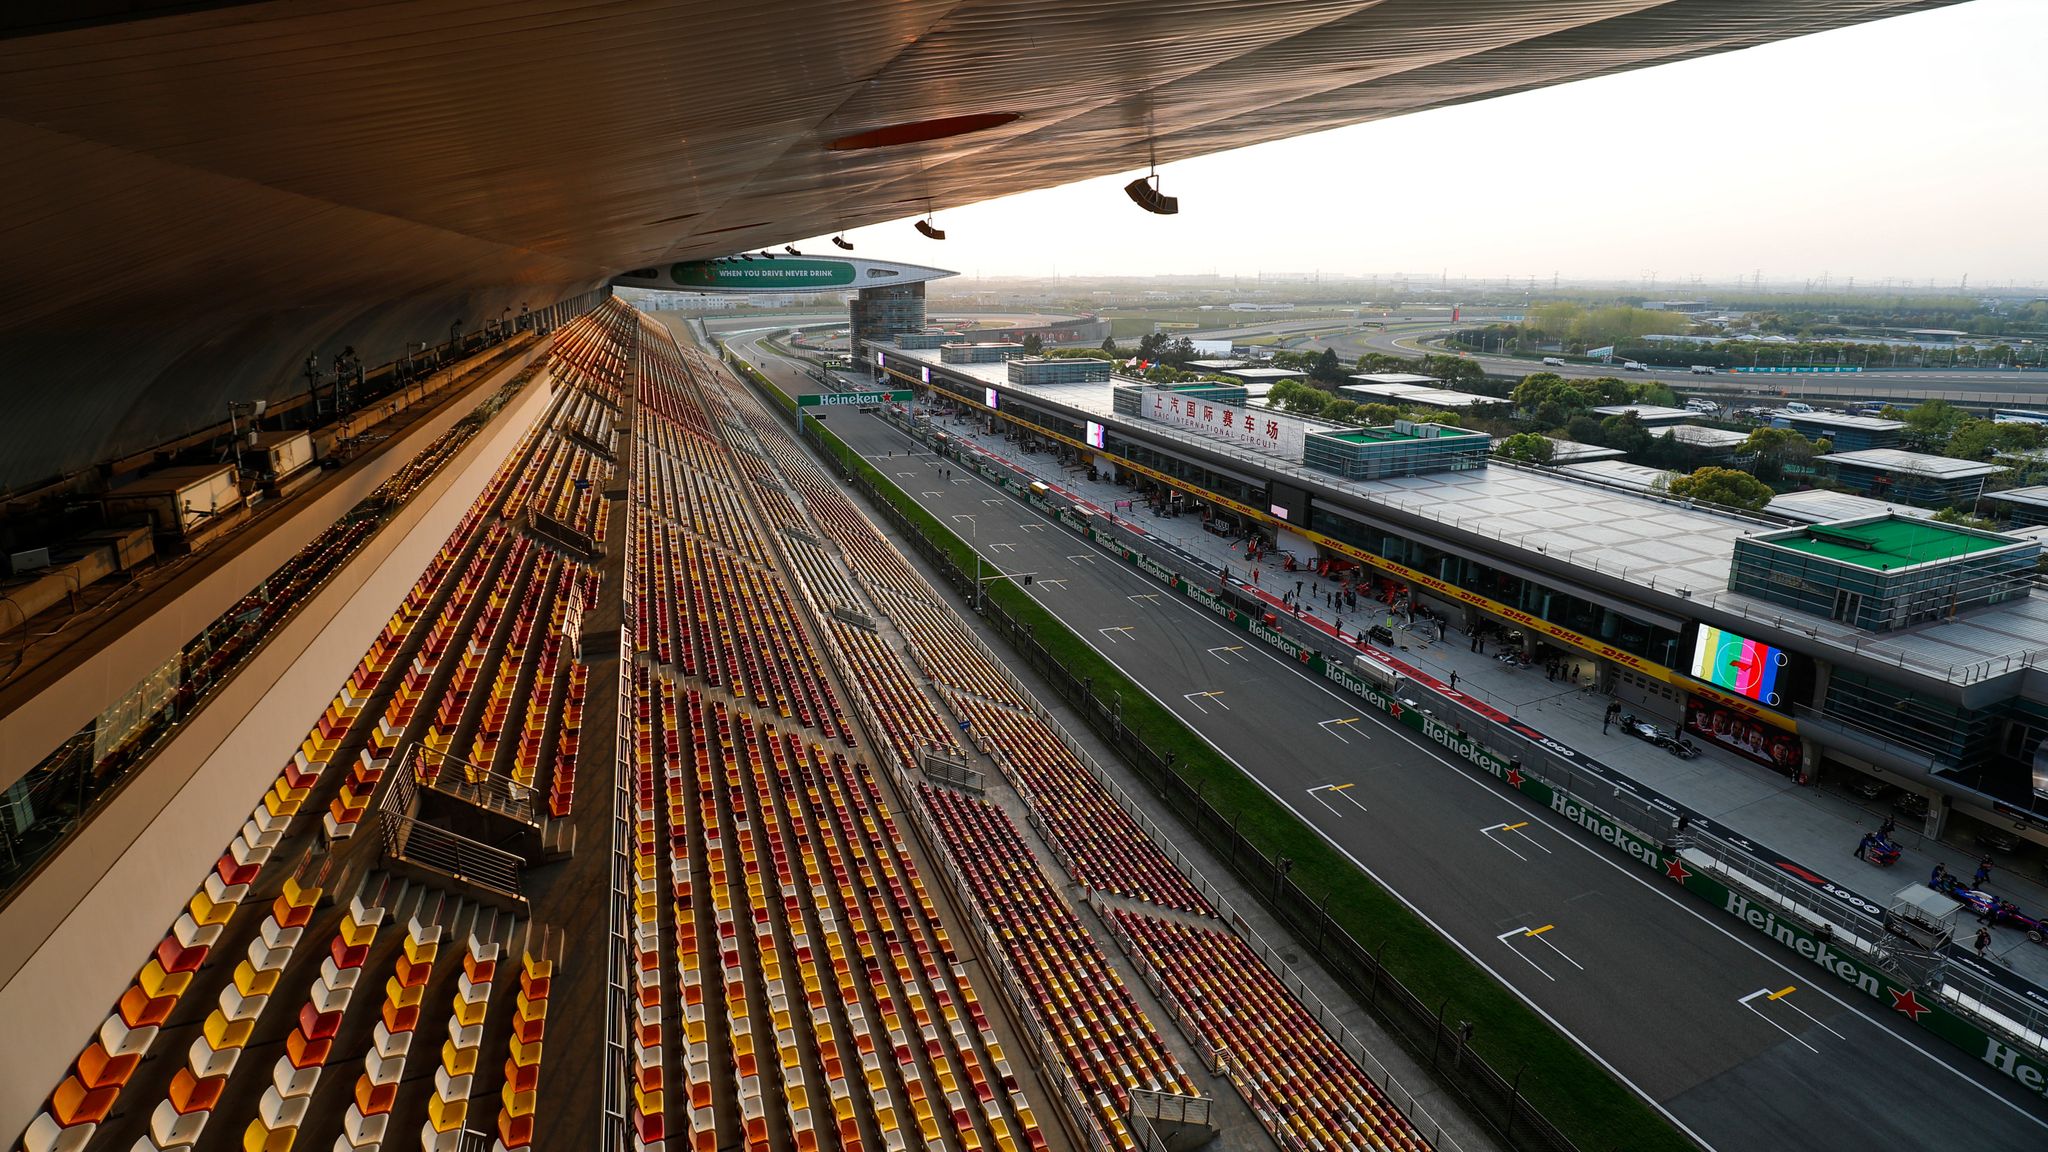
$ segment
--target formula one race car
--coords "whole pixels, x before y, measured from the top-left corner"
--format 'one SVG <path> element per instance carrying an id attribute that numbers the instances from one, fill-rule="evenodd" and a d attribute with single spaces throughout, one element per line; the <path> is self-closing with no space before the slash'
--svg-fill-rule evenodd
<path id="1" fill-rule="evenodd" d="M 1865 852 L 1864 859 L 1869 863 L 1878 867 L 1891 867 L 1900 859 L 1901 849 L 1897 844 L 1881 834 L 1875 834 Z"/>
<path id="2" fill-rule="evenodd" d="M 2024 931 L 2028 939 L 2038 944 L 2048 943 L 2048 924 L 2025 914 L 2014 904 L 1988 893 L 1968 887 L 1953 877 L 1946 877 L 1940 882 L 1929 885 L 1964 905 L 1970 912 L 1982 919 L 1988 914 L 1993 923 L 2015 927 Z"/>

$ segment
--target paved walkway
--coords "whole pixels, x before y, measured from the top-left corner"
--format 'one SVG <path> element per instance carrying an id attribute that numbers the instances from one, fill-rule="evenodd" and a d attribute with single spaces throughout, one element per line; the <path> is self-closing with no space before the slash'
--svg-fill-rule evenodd
<path id="1" fill-rule="evenodd" d="M 1883 906 L 1907 884 L 1924 882 L 1938 861 L 1967 879 L 1985 850 L 1956 836 L 1938 841 L 1923 836 L 1904 818 L 1893 835 L 1904 851 L 1898 864 L 1886 870 L 1853 859 L 1858 841 L 1891 814 L 1888 806 L 1828 787 L 1800 786 L 1791 778 L 1701 740 L 1699 758 L 1685 762 L 1620 730 L 1602 733 L 1602 718 L 1609 699 L 1588 686 L 1547 679 L 1542 666 L 1519 668 L 1470 650 L 1468 635 L 1454 629 L 1446 642 L 1436 640 L 1434 625 L 1397 626 L 1394 648 L 1402 660 L 1443 682 L 1456 673 L 1456 690 L 1485 703 L 1743 835 L 1765 843 Z M 1240 545 L 1205 530 L 1197 516 L 1163 517 L 1151 513 L 1131 489 L 1088 479 L 1086 469 L 1063 468 L 1052 452 L 1032 452 L 1000 435 L 976 434 L 965 422 L 941 417 L 940 426 L 949 436 L 973 441 L 982 451 L 1059 488 L 1213 571 L 1227 570 L 1240 588 L 1250 569 Z M 2034 915 L 2048 914 L 2048 890 L 2030 857 L 1998 857 L 1987 889 Z M 1333 612 L 1313 594 L 1304 596 L 1304 622 L 1352 638 L 1358 629 L 1387 622 L 1385 606 L 1361 600 L 1359 612 Z M 2048 986 L 2048 949 L 2030 943 L 2017 928 L 1995 928 L 1992 951 L 2040 985 Z M 1309 572 L 1288 573 L 1272 562 L 1262 564 L 1257 592 L 1272 601 L 1302 581 L 1306 592 L 1319 584 Z M 1972 918 L 1958 915 L 1958 941 L 1966 944 L 1976 929 Z"/>

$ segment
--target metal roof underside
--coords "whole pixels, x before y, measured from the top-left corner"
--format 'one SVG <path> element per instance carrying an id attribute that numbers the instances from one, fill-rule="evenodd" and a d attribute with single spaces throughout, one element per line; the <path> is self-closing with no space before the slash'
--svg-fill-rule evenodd
<path id="1" fill-rule="evenodd" d="M 227 401 L 291 394 L 303 357 L 354 344 L 372 364 L 398 356 L 405 341 L 445 339 L 449 324 L 573 295 L 625 270 L 732 252 L 1122 170 L 1344 125 L 1748 46 L 1949 3 L 1942 0 L 800 0 L 783 3 L 510 0 L 25 3 L 0 16 L 0 230 L 0 362 L 9 365 L 9 420 L 0 423 L 0 493 L 218 420 Z M 890 126 L 984 113 L 1015 113 L 1015 121 L 965 136 L 854 151 L 829 149 L 829 141 Z"/>

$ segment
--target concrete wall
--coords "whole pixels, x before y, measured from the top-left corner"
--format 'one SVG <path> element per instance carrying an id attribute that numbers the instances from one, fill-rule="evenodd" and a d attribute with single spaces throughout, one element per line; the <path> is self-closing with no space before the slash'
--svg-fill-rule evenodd
<path id="1" fill-rule="evenodd" d="M 20 1133 L 127 985 L 435 552 L 527 428 L 544 414 L 552 393 L 545 373 L 537 378 L 322 589 L 0 915 L 0 1015 L 9 1042 L 0 1045 L 0 1134 Z M 278 856 L 258 889 L 268 891 L 291 860 Z"/>

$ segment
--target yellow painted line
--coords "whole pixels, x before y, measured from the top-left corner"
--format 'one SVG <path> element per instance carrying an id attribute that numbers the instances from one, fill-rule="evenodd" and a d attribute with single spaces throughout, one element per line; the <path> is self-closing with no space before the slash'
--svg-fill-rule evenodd
<path id="1" fill-rule="evenodd" d="M 1534 937 L 1551 930 L 1555 924 L 1546 924 L 1544 926 L 1525 932 L 1525 937 Z"/>
<path id="2" fill-rule="evenodd" d="M 1503 830 L 1518 830 L 1528 826 L 1529 822 L 1525 821 L 1514 824 L 1503 826 Z"/>
<path id="3" fill-rule="evenodd" d="M 1354 786 L 1355 782 L 1349 782 L 1342 784 L 1330 786 L 1330 790 L 1334 791 L 1347 789 Z"/>
<path id="4" fill-rule="evenodd" d="M 1788 986 L 1778 991 L 1770 994 L 1766 998 L 1771 1001 L 1775 1001 L 1796 991 L 1796 986 Z"/>
<path id="5" fill-rule="evenodd" d="M 1350 724 L 1358 722 L 1358 718 L 1354 717 L 1352 718 L 1337 719 L 1325 722 L 1333 724 Z"/>

